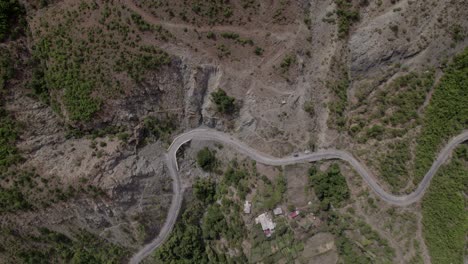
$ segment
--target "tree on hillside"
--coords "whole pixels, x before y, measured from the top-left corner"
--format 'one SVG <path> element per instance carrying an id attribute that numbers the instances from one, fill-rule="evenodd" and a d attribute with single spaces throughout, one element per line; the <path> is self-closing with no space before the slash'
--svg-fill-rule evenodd
<path id="1" fill-rule="evenodd" d="M 220 89 L 218 89 L 218 90 L 212 93 L 211 94 L 211 100 L 216 104 L 217 108 L 218 111 L 225 114 L 230 114 L 234 112 L 235 110 L 235 98 L 233 97 L 228 96 L 224 90 Z"/>

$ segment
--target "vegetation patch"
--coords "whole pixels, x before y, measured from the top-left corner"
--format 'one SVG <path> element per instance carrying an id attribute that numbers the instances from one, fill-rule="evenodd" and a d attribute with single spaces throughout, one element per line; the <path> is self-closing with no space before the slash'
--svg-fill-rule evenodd
<path id="1" fill-rule="evenodd" d="M 227 95 L 225 91 L 221 89 L 218 89 L 218 90 L 212 93 L 211 94 L 211 99 L 215 104 L 217 108 L 218 111 L 224 114 L 231 114 L 236 110 L 235 107 L 235 98 Z"/>
<path id="2" fill-rule="evenodd" d="M 211 150 L 207 147 L 205 147 L 197 153 L 197 163 L 203 170 L 211 172 L 214 171 L 218 164 L 218 161 L 216 157 L 216 152 L 212 150 Z"/>
<path id="3" fill-rule="evenodd" d="M 383 179 L 392 187 L 392 191 L 396 192 L 406 186 L 408 182 L 409 176 L 412 174 L 408 170 L 408 163 L 411 158 L 409 147 L 409 142 L 400 140 L 394 143 L 388 145 L 389 150 L 385 154 L 380 157 L 378 162 L 380 170 L 380 174 Z"/>
<path id="4" fill-rule="evenodd" d="M 6 111 L 0 108 L 0 170 L 2 171 L 6 171 L 8 167 L 18 162 L 22 159 L 18 152 L 15 144 L 18 137 L 18 130 L 15 122 L 11 118 Z M 0 171 L 0 176 L 2 174 Z"/>
<path id="5" fill-rule="evenodd" d="M 148 116 L 143 120 L 143 124 L 142 135 L 144 139 L 145 143 L 147 143 L 159 140 L 159 139 L 168 140 L 170 135 L 176 128 L 175 117 L 166 116 L 165 118 L 157 118 L 153 116 Z"/>
<path id="6" fill-rule="evenodd" d="M 0 95 L 1 95 L 5 88 L 8 80 L 13 77 L 13 69 L 12 65 L 11 56 L 9 50 L 3 47 L 0 47 Z"/>
<path id="7" fill-rule="evenodd" d="M 426 111 L 423 121 L 421 133 L 417 138 L 416 155 L 415 163 L 416 167 L 414 182 L 419 183 L 434 161 L 436 153 L 448 139 L 456 135 L 468 127 L 468 95 L 466 87 L 468 87 L 468 49 L 465 49 L 462 53 L 454 58 L 452 63 L 445 70 L 444 74 L 439 83 L 435 89 Z"/>
<path id="8" fill-rule="evenodd" d="M 330 167 L 326 172 L 322 172 L 318 171 L 316 167 L 312 166 L 309 170 L 309 180 L 311 187 L 313 187 L 316 194 L 322 204 L 321 208 L 327 209 L 331 205 L 338 207 L 342 206 L 345 201 L 349 198 L 349 190 L 346 181 L 339 168 L 338 164 L 334 163 Z"/>
<path id="9" fill-rule="evenodd" d="M 122 87 L 134 87 L 140 85 L 145 80 L 149 73 L 157 71 L 171 62 L 171 56 L 157 47 L 143 42 L 141 34 L 151 31 L 151 35 L 158 40 L 164 41 L 171 37 L 170 33 L 160 26 L 148 24 L 137 14 L 131 12 L 121 5 L 112 6 L 107 3 L 100 5 L 88 1 L 84 1 L 77 5 L 55 12 L 47 12 L 31 24 L 33 34 L 33 78 L 28 85 L 42 101 L 51 105 L 53 109 L 75 123 L 86 123 L 92 121 L 108 99 L 114 99 L 120 97 L 124 92 Z M 48 23 L 55 20 L 53 24 Z"/>
<path id="10" fill-rule="evenodd" d="M 4 40 L 10 36 L 15 37 L 17 36 L 26 23 L 24 19 L 25 11 L 23 6 L 16 0 L 0 0 L 0 41 Z"/>
<path id="11" fill-rule="evenodd" d="M 285 194 L 287 190 L 287 182 L 285 177 L 283 173 L 278 173 L 280 174 L 276 176 L 274 181 L 270 181 L 267 177 L 262 177 L 263 181 L 263 185 L 261 189 L 257 193 L 254 200 L 255 204 L 254 204 L 256 208 L 267 210 L 272 210 L 281 203 Z"/>
<path id="12" fill-rule="evenodd" d="M 380 237 L 377 232 L 370 227 L 367 223 L 357 220 L 352 217 L 335 212 L 330 212 L 327 217 L 327 230 L 335 235 L 335 241 L 338 253 L 343 263 L 357 263 L 367 264 L 375 263 L 375 259 L 382 263 L 391 263 L 395 255 L 394 249 L 391 248 L 386 240 Z"/>
<path id="13" fill-rule="evenodd" d="M 423 199 L 422 206 L 423 222 L 423 234 L 433 263 L 449 264 L 452 263 L 463 263 L 465 253 L 466 235 L 468 232 L 468 215 L 466 209 L 467 198 L 466 197 L 466 192 L 468 188 L 468 148 L 465 144 L 456 149 L 453 159 L 449 164 L 442 167 L 434 177 Z"/>
<path id="14" fill-rule="evenodd" d="M 343 72 L 343 77 L 339 80 L 327 83 L 327 87 L 332 91 L 336 99 L 329 103 L 328 107 L 331 113 L 331 117 L 328 123 L 332 125 L 339 129 L 343 129 L 346 123 L 345 112 L 347 105 L 347 92 L 349 85 L 349 80 L 346 72 Z"/>
<path id="15" fill-rule="evenodd" d="M 338 35 L 340 38 L 344 38 L 348 35 L 351 25 L 359 20 L 359 11 L 357 10 L 353 7 L 351 2 L 347 0 L 335 0 L 335 3 L 337 7 L 336 11 L 338 23 Z"/>
<path id="16" fill-rule="evenodd" d="M 90 263 L 119 263 L 128 257 L 128 252 L 119 246 L 110 243 L 84 230 L 74 233 L 72 239 L 65 234 L 44 228 L 39 228 L 36 234 L 31 234 L 25 237 L 21 236 L 14 230 L 2 230 L 3 238 L 0 243 L 0 248 L 6 249 L 10 255 L 10 259 L 17 263 Z"/>

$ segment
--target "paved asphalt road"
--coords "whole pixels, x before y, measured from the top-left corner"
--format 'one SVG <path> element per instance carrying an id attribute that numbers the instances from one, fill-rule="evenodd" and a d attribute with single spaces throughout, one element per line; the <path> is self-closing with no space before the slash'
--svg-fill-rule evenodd
<path id="1" fill-rule="evenodd" d="M 468 131 L 465 131 L 461 134 L 455 137 L 440 151 L 439 155 L 414 192 L 406 195 L 398 196 L 388 193 L 378 185 L 375 178 L 363 164 L 362 164 L 349 153 L 345 151 L 329 149 L 330 150 L 322 150 L 308 154 L 300 154 L 296 157 L 291 156 L 280 158 L 273 157 L 267 154 L 258 151 L 246 145 L 228 134 L 210 129 L 201 128 L 192 130 L 182 134 L 175 138 L 168 150 L 166 156 L 166 160 L 170 175 L 173 180 L 173 189 L 174 193 L 167 218 L 158 236 L 154 240 L 144 247 L 131 258 L 130 263 L 135 264 L 140 262 L 164 242 L 168 237 L 177 219 L 182 203 L 183 191 L 180 186 L 180 182 L 176 154 L 179 148 L 186 143 L 192 140 L 207 141 L 214 141 L 228 145 L 234 148 L 239 152 L 262 164 L 277 166 L 309 162 L 313 161 L 339 159 L 348 162 L 382 200 L 397 206 L 406 206 L 415 202 L 421 198 L 429 185 L 432 178 L 438 169 L 447 159 L 453 149 L 463 142 L 468 140 Z"/>

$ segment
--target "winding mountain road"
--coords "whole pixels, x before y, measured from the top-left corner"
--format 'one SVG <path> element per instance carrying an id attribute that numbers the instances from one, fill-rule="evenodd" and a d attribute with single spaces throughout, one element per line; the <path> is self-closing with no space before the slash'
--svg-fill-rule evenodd
<path id="1" fill-rule="evenodd" d="M 376 181 L 375 177 L 371 174 L 367 168 L 349 153 L 345 151 L 331 149 L 327 150 L 321 150 L 313 153 L 300 155 L 296 157 L 289 156 L 281 158 L 277 158 L 261 152 L 250 147 L 240 141 L 225 133 L 217 131 L 211 129 L 199 128 L 184 133 L 176 137 L 168 149 L 166 156 L 167 167 L 173 180 L 173 195 L 167 218 L 159 234 L 154 240 L 144 247 L 131 258 L 130 263 L 135 264 L 140 262 L 164 242 L 168 237 L 172 229 L 176 222 L 182 203 L 183 195 L 183 191 L 180 186 L 180 179 L 178 173 L 178 166 L 176 154 L 180 147 L 191 140 L 208 141 L 215 141 L 232 147 L 242 154 L 249 157 L 257 162 L 268 165 L 278 166 L 325 160 L 339 159 L 348 162 L 378 196 L 383 200 L 396 206 L 407 206 L 419 200 L 424 194 L 432 178 L 435 174 L 440 166 L 445 162 L 453 150 L 460 144 L 468 140 L 468 131 L 465 131 L 459 135 L 451 139 L 445 147 L 440 152 L 437 158 L 418 186 L 416 190 L 409 194 L 400 196 L 391 194 L 382 189 Z"/>

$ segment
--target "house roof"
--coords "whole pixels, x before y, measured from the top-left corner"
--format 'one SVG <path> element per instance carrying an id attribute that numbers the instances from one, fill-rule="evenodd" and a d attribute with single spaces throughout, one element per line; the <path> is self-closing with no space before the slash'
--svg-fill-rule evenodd
<path id="1" fill-rule="evenodd" d="M 268 213 L 264 213 L 260 215 L 255 219 L 255 223 L 258 224 L 260 223 L 262 227 L 263 230 L 270 230 L 270 231 L 274 229 L 276 225 L 272 220 L 270 214 Z"/>
<path id="2" fill-rule="evenodd" d="M 279 207 L 278 207 L 274 209 L 273 212 L 275 215 L 279 215 L 283 213 L 282 209 Z"/>
<path id="3" fill-rule="evenodd" d="M 250 214 L 251 210 L 251 204 L 250 202 L 246 200 L 244 204 L 244 213 L 249 214 Z"/>

